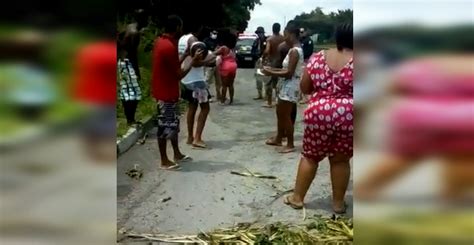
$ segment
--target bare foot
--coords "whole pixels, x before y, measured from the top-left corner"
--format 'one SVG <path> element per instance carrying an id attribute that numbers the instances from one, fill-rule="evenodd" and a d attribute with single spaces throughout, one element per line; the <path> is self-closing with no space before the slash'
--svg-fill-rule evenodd
<path id="1" fill-rule="evenodd" d="M 288 153 L 294 152 L 295 151 L 295 147 L 293 146 L 294 147 L 284 146 L 286 147 L 282 147 L 278 152 L 283 154 Z"/>
<path id="2" fill-rule="evenodd" d="M 333 208 L 333 212 L 337 214 L 344 214 L 346 212 L 346 208 L 347 206 L 345 202 L 343 202 L 339 204 L 333 203 L 332 208 Z"/>
<path id="3" fill-rule="evenodd" d="M 278 141 L 276 138 L 277 137 L 272 137 L 265 142 L 268 145 L 277 146 L 281 146 L 282 144 L 281 140 Z"/>
<path id="4" fill-rule="evenodd" d="M 194 139 L 192 138 L 190 138 L 188 137 L 186 144 L 191 145 L 193 143 Z"/>
<path id="5" fill-rule="evenodd" d="M 271 105 L 267 104 L 263 104 L 265 105 L 262 105 L 262 107 L 267 108 L 273 108 L 273 105 L 269 104 Z"/>

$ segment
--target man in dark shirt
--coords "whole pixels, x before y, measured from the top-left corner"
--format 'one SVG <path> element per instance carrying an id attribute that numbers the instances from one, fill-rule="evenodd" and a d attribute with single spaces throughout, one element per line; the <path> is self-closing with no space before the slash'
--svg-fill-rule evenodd
<path id="1" fill-rule="evenodd" d="M 303 53 L 305 64 L 314 51 L 314 44 L 307 31 L 303 28 L 301 28 L 300 31 L 300 38 L 301 36 L 300 42 L 302 46 Z"/>
<path id="2" fill-rule="evenodd" d="M 182 69 L 181 64 L 184 58 L 180 60 L 178 53 L 177 41 L 181 34 L 183 24 L 181 19 L 177 16 L 170 16 L 166 19 L 164 34 L 155 41 L 153 52 L 152 79 L 152 95 L 157 100 L 158 118 L 158 129 L 157 136 L 161 159 L 161 169 L 170 170 L 174 170 L 179 169 L 179 165 L 175 162 L 179 162 L 191 160 L 191 158 L 181 153 L 178 146 L 179 121 L 178 110 L 178 106 L 180 87 L 180 80 L 190 71 L 191 67 L 196 65 L 202 56 L 202 51 L 197 51 L 190 64 L 186 64 Z M 166 148 L 167 138 L 171 141 L 174 153 L 174 162 L 170 160 L 167 155 Z"/>
<path id="3" fill-rule="evenodd" d="M 258 56 L 261 56 L 265 50 L 266 48 L 266 41 L 267 37 L 265 35 L 265 31 L 263 27 L 259 26 L 255 32 L 256 35 L 257 33 L 258 38 L 259 52 Z"/>
<path id="4" fill-rule="evenodd" d="M 216 49 L 217 45 L 217 31 L 215 30 L 213 30 L 208 37 L 206 37 L 203 41 L 206 45 L 209 51 L 214 51 Z"/>

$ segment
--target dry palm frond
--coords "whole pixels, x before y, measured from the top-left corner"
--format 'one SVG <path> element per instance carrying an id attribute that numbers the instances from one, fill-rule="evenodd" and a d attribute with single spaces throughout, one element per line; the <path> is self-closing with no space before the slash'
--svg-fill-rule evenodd
<path id="1" fill-rule="evenodd" d="M 315 216 L 308 219 L 306 223 L 302 224 L 284 224 L 279 222 L 265 225 L 251 224 L 246 223 L 236 225 L 235 227 L 223 229 L 217 229 L 211 232 L 202 232 L 197 235 L 183 236 L 174 236 L 159 234 L 145 234 L 125 233 L 130 238 L 140 238 L 148 240 L 165 242 L 170 243 L 190 243 L 213 244 L 227 243 L 236 244 L 269 244 L 276 243 L 280 244 L 295 243 L 314 244 L 330 242 L 336 242 L 339 244 L 351 244 L 353 236 L 353 227 L 351 219 L 340 217 L 324 218 L 320 216 Z"/>

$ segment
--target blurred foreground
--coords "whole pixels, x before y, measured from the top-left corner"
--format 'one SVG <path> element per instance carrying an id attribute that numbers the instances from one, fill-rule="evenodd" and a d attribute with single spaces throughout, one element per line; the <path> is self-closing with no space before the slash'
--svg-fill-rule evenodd
<path id="1" fill-rule="evenodd" d="M 474 240 L 474 146 L 474 37 L 465 34 L 473 30 L 472 22 L 472 13 L 467 15 L 463 9 L 472 7 L 472 1 L 454 1 L 438 16 L 438 8 L 448 5 L 443 2 L 434 2 L 429 9 L 424 1 L 416 1 L 409 4 L 389 3 L 376 14 L 382 14 L 390 7 L 397 10 L 401 7 L 409 9 L 401 15 L 407 17 L 390 23 L 356 29 L 357 69 L 357 84 L 354 92 L 356 105 L 356 133 L 354 165 L 354 196 L 355 242 L 363 244 L 472 244 Z M 358 9 L 355 1 L 356 19 L 378 4 L 371 4 L 370 8 L 363 4 Z M 447 24 L 451 21 L 452 25 L 435 26 L 445 16 Z M 426 12 L 421 21 L 412 22 L 422 12 Z M 457 14 L 458 21 L 451 20 Z"/>
<path id="2" fill-rule="evenodd" d="M 50 28 L 39 27 L 33 24 L 0 24 L 0 194 L 2 198 L 0 205 L 0 244 L 103 244 L 115 242 L 116 197 L 115 144 L 115 111 L 114 102 L 103 100 L 104 94 L 94 98 L 94 92 L 104 84 L 112 84 L 113 89 L 105 93 L 115 100 L 115 46 L 100 46 L 107 38 L 73 25 Z M 93 85 L 84 86 L 84 81 L 91 81 Z M 92 48 L 95 56 L 86 51 Z"/>

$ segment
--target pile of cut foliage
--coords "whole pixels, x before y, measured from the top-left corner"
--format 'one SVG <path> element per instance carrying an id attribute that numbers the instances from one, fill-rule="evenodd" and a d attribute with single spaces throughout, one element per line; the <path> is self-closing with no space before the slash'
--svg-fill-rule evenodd
<path id="1" fill-rule="evenodd" d="M 177 236 L 150 234 L 138 234 L 123 232 L 125 236 L 130 238 L 175 243 L 225 244 L 293 244 L 297 243 L 312 244 L 352 244 L 353 234 L 353 227 L 352 220 L 344 217 L 329 217 L 315 216 L 307 219 L 304 224 L 285 224 L 280 222 L 262 225 L 246 223 L 242 223 L 230 228 L 217 229 L 208 233 L 202 232 L 196 235 L 184 236 Z"/>

